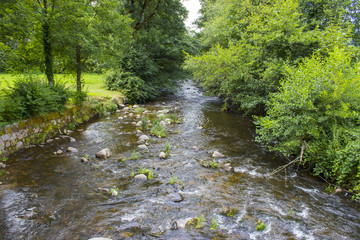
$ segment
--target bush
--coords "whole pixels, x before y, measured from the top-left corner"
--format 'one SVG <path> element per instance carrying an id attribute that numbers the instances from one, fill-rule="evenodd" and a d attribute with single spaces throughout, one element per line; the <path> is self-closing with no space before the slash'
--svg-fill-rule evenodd
<path id="1" fill-rule="evenodd" d="M 69 97 L 69 90 L 62 84 L 57 82 L 54 86 L 50 86 L 45 82 L 34 76 L 28 75 L 28 76 L 15 80 L 12 86 L 2 90 L 0 102 L 0 120 L 3 122 L 11 122 L 20 120 L 45 113 L 60 111 L 64 109 Z"/>
<path id="2" fill-rule="evenodd" d="M 116 70 L 111 72 L 107 74 L 105 81 L 106 86 L 108 90 L 121 90 L 130 103 L 141 103 L 154 98 L 158 95 L 158 91 L 150 84 L 145 82 L 145 81 L 129 72 L 124 72 L 120 70 Z"/>
<path id="3" fill-rule="evenodd" d="M 329 53 L 329 57 L 324 60 L 316 56 L 305 60 L 299 68 L 288 68 L 286 79 L 282 82 L 280 92 L 272 94 L 270 101 L 267 105 L 268 109 L 266 117 L 260 117 L 256 119 L 258 137 L 257 140 L 265 144 L 272 150 L 279 151 L 287 155 L 301 156 L 304 163 L 313 170 L 314 174 L 323 176 L 359 193 L 360 187 L 360 164 L 359 160 L 360 152 L 360 94 L 360 67 L 351 63 L 351 54 L 338 48 Z"/>

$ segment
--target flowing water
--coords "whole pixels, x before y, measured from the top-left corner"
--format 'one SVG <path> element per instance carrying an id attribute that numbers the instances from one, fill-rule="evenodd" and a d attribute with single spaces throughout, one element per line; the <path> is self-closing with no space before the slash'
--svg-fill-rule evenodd
<path id="1" fill-rule="evenodd" d="M 360 208 L 358 203 L 350 201 L 349 196 L 328 194 L 324 190 L 327 185 L 292 168 L 271 177 L 270 172 L 285 163 L 284 159 L 267 151 L 254 141 L 255 133 L 251 120 L 236 113 L 221 112 L 221 103 L 217 98 L 204 96 L 199 89 L 186 81 L 176 94 L 170 94 L 159 101 L 142 106 L 148 110 L 150 116 L 160 110 L 168 109 L 182 118 L 184 123 L 168 126 L 168 138 L 150 137 L 149 152 L 142 152 L 140 160 L 131 160 L 132 151 L 138 146 L 138 134 L 132 122 L 137 122 L 136 115 L 119 120 L 123 116 L 129 116 L 126 110 L 82 125 L 70 135 L 77 142 L 70 142 L 68 138 L 61 138 L 51 143 L 26 149 L 10 157 L 7 170 L 9 174 L 1 179 L 0 192 L 0 239 L 88 239 L 94 237 L 107 237 L 113 239 L 360 239 Z M 145 181 L 135 180 L 132 175 L 140 168 L 152 169 L 155 173 L 153 179 Z M 202 160 L 212 160 L 211 155 L 216 150 L 226 156 L 217 160 L 219 168 L 207 168 L 202 166 Z M 111 150 L 112 156 L 105 160 L 95 159 L 95 153 L 106 147 Z M 160 159 L 158 155 L 168 141 L 172 145 L 168 159 Z M 66 150 L 69 146 L 77 148 L 79 153 L 52 154 L 59 149 Z M 220 167 L 230 162 L 235 172 L 227 172 Z M 260 219 L 267 227 L 262 231 L 255 230 Z M 90 164 L 82 164 L 80 158 L 89 155 Z M 109 190 L 117 188 L 118 196 L 111 196 Z M 191 218 L 198 219 L 192 224 L 185 225 Z M 237 209 L 233 213 L 228 215 L 230 209 Z M 176 179 L 177 183 L 169 184 Z"/>

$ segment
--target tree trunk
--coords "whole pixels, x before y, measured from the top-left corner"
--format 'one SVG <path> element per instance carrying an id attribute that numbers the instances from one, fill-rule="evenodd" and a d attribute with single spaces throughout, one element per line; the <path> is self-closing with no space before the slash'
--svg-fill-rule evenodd
<path id="1" fill-rule="evenodd" d="M 44 5 L 43 12 L 44 10 L 45 21 L 43 24 L 43 42 L 44 46 L 45 64 L 45 74 L 46 74 L 49 85 L 53 86 L 54 84 L 53 62 L 52 50 L 51 35 L 51 31 L 49 23 L 47 0 L 43 0 Z"/>
<path id="2" fill-rule="evenodd" d="M 80 92 L 81 92 L 81 84 L 82 86 L 81 77 L 82 70 L 81 53 L 81 47 L 80 45 L 76 45 L 76 62 L 77 78 L 77 91 Z"/>

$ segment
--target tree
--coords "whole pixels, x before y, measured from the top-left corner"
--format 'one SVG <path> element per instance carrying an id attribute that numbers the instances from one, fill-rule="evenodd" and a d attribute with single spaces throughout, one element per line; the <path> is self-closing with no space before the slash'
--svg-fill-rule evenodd
<path id="1" fill-rule="evenodd" d="M 82 83 L 81 74 L 87 62 L 91 61 L 98 65 L 108 68 L 114 67 L 121 57 L 131 40 L 131 29 L 130 27 L 131 19 L 121 14 L 121 6 L 117 1 L 111 0 L 87 1 L 77 1 L 66 1 L 59 3 L 59 10 L 63 13 L 56 19 L 57 24 L 55 29 L 57 34 L 56 50 L 60 60 L 64 68 L 68 68 L 69 71 L 76 71 L 76 75 L 77 91 L 81 91 L 82 87 Z"/>
<path id="2" fill-rule="evenodd" d="M 310 56 L 315 52 L 321 52 L 326 55 L 326 49 L 336 46 L 346 46 L 349 42 L 346 37 L 347 31 L 340 26 L 334 25 L 324 25 L 324 29 L 318 28 L 310 29 L 304 22 L 301 6 L 297 0 L 258 1 L 250 0 L 232 1 L 218 0 L 208 6 L 208 21 L 203 23 L 204 29 L 200 35 L 205 45 L 205 49 L 210 49 L 199 57 L 189 57 L 184 67 L 194 73 L 196 78 L 207 88 L 211 89 L 213 94 L 223 97 L 225 101 L 225 108 L 229 105 L 233 105 L 249 114 L 265 114 L 266 106 L 270 93 L 277 91 L 281 79 L 284 75 L 284 69 L 287 64 L 296 65 L 304 58 Z"/>
<path id="3" fill-rule="evenodd" d="M 324 59 L 318 55 L 305 59 L 299 67 L 289 67 L 284 80 L 281 84 L 279 92 L 271 94 L 270 100 L 267 104 L 268 108 L 267 116 L 256 118 L 257 131 L 258 135 L 257 140 L 267 146 L 274 151 L 278 151 L 287 156 L 294 155 L 300 163 L 309 166 L 315 174 L 320 175 L 340 184 L 346 185 L 348 189 L 352 189 L 358 193 L 360 189 L 360 165 L 359 161 L 360 153 L 360 124 L 360 98 L 359 94 L 360 88 L 360 75 L 359 64 L 352 62 L 352 49 L 342 49 L 336 48 Z"/>

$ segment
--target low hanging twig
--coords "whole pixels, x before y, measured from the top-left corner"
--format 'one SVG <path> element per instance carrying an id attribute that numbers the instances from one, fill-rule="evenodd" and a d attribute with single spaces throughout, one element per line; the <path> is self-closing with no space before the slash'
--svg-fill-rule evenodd
<path id="1" fill-rule="evenodd" d="M 276 169 L 270 174 L 268 175 L 271 176 L 285 169 L 289 166 L 296 163 L 296 162 L 300 162 L 300 157 L 297 158 L 293 160 L 287 164 L 279 167 Z"/>

